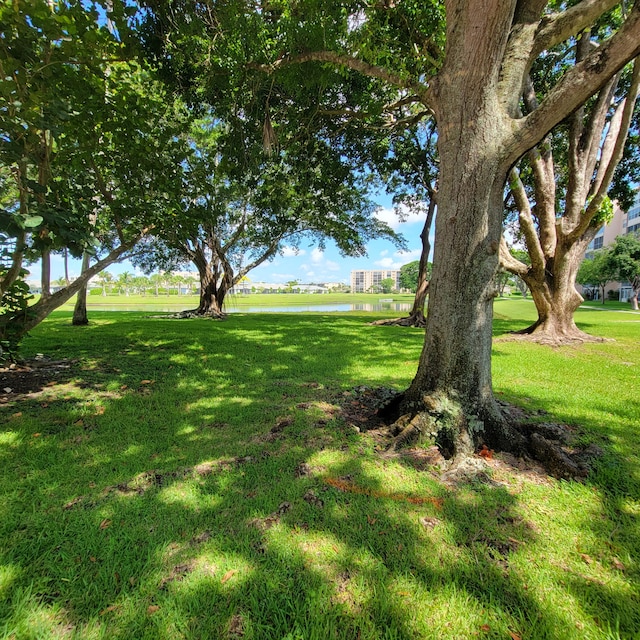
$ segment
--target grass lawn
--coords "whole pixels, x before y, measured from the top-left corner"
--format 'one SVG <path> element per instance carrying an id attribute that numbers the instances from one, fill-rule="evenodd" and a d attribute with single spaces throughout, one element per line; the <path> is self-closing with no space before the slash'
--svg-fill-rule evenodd
<path id="1" fill-rule="evenodd" d="M 367 325 L 382 314 L 235 314 L 226 321 L 153 319 L 140 312 L 92 312 L 89 327 L 71 328 L 69 311 L 61 311 L 38 327 L 24 343 L 23 356 L 45 353 L 55 359 L 74 358 L 77 362 L 17 401 L 10 393 L 0 410 L 0 638 L 151 639 L 469 639 L 605 639 L 640 638 L 640 314 L 583 309 L 576 314 L 582 329 L 616 340 L 559 350 L 501 339 L 506 331 L 526 326 L 534 314 L 530 301 L 514 299 L 496 302 L 493 386 L 502 399 L 552 413 L 540 419 L 563 421 L 579 428 L 580 438 L 604 450 L 593 473 L 584 483 L 559 481 L 498 455 L 484 479 L 449 489 L 416 459 L 381 459 L 369 434 L 360 434 L 340 417 L 338 404 L 354 402 L 352 391 L 358 385 L 404 388 L 414 375 L 424 336 L 420 330 Z"/>
<path id="2" fill-rule="evenodd" d="M 303 305 L 352 304 L 364 303 L 373 304 L 379 303 L 381 299 L 402 303 L 413 304 L 414 294 L 380 294 L 359 293 L 295 294 L 291 293 L 277 294 L 262 294 L 256 293 L 244 295 L 228 295 L 225 301 L 226 306 L 235 308 L 250 307 L 273 307 Z M 199 297 L 195 295 L 178 295 L 173 290 L 170 296 L 162 293 L 158 296 L 149 294 L 143 296 L 138 294 L 127 296 L 123 294 L 95 295 L 88 296 L 87 301 L 88 308 L 100 309 L 100 307 L 117 308 L 122 307 L 131 308 L 135 307 L 146 309 L 156 306 L 163 307 L 169 306 L 178 309 L 191 309 L 197 307 L 199 303 Z M 63 308 L 72 309 L 76 298 L 72 298 Z"/>

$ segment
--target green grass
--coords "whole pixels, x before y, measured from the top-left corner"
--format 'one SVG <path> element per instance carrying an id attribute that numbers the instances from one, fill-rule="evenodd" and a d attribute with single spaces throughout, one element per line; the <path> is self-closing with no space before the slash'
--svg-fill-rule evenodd
<path id="1" fill-rule="evenodd" d="M 348 304 L 366 303 L 371 304 L 377 304 L 381 299 L 410 304 L 413 302 L 414 294 L 362 294 L 340 293 L 316 294 L 257 294 L 231 295 L 227 297 L 226 302 L 227 307 L 264 307 L 306 305 Z M 156 306 L 161 307 L 174 307 L 178 309 L 188 309 L 198 307 L 199 297 L 195 295 L 176 295 L 175 290 L 170 296 L 162 293 L 158 296 L 152 294 L 138 295 L 110 294 L 104 297 L 100 295 L 90 295 L 87 299 L 88 308 L 113 307 L 139 308 L 142 310 Z M 75 302 L 75 297 L 62 308 L 71 309 Z"/>
<path id="2" fill-rule="evenodd" d="M 226 322 L 167 320 L 133 312 L 92 312 L 90 327 L 71 328 L 67 311 L 57 312 L 26 340 L 23 353 L 77 358 L 77 365 L 29 397 L 0 408 L 0 638 L 216 639 L 440 638 L 607 639 L 640 637 L 640 400 L 638 396 L 640 314 L 580 310 L 576 316 L 583 329 L 616 341 L 558 350 L 501 339 L 506 331 L 526 326 L 534 314 L 530 301 L 513 299 L 496 303 L 494 385 L 498 396 L 580 427 L 580 438 L 605 452 L 586 483 L 564 482 L 516 470 L 503 460 L 490 471 L 491 480 L 446 489 L 431 473 L 405 461 L 380 459 L 370 438 L 345 425 L 334 408 L 355 385 L 406 387 L 414 374 L 422 343 L 422 331 L 366 324 L 381 314 L 236 314 Z M 346 492 L 334 485 L 342 477 Z"/>

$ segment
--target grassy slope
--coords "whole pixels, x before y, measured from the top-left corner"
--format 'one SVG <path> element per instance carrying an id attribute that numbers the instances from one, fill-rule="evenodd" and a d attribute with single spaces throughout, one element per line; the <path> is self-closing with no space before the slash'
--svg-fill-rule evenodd
<path id="1" fill-rule="evenodd" d="M 0 638 L 204 638 L 529 638 L 632 638 L 640 628 L 640 505 L 638 380 L 640 315 L 586 310 L 577 314 L 582 327 L 616 341 L 559 350 L 497 339 L 494 351 L 494 385 L 501 397 L 553 413 L 553 418 L 584 426 L 584 437 L 606 451 L 597 469 L 584 485 L 519 475 L 505 465 L 492 471 L 492 481 L 446 490 L 430 473 L 374 455 L 372 442 L 330 416 L 330 407 L 356 384 L 405 387 L 414 373 L 423 338 L 419 330 L 366 325 L 376 314 L 235 315 L 227 322 L 150 319 L 139 313 L 94 313 L 90 327 L 70 328 L 68 312 L 59 313 L 36 330 L 25 344 L 25 352 L 80 358 L 72 377 L 17 405 L 0 406 L 0 562 Z M 525 325 L 533 317 L 530 302 L 513 300 L 496 303 L 496 336 Z M 332 479 L 347 477 L 347 492 L 333 487 Z M 404 497 L 443 498 L 418 504 Z M 311 473 L 299 476 L 300 463 L 308 463 Z M 191 469 L 209 461 L 211 473 Z M 269 435 L 278 422 L 284 430 Z"/>

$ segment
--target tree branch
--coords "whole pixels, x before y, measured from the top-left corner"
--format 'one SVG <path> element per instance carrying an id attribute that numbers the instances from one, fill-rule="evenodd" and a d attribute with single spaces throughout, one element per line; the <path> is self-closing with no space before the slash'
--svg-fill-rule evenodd
<path id="1" fill-rule="evenodd" d="M 501 235 L 499 251 L 499 261 L 501 266 L 509 272 L 521 277 L 527 276 L 529 269 L 528 265 L 516 259 L 511 253 L 503 236 Z"/>
<path id="2" fill-rule="evenodd" d="M 536 232 L 535 225 L 532 217 L 530 203 L 523 184 L 518 172 L 516 169 L 512 169 L 509 175 L 509 185 L 519 212 L 519 224 L 524 236 L 531 260 L 531 265 L 534 270 L 538 272 L 544 272 L 545 266 L 545 254 L 541 245 L 540 240 Z"/>
<path id="3" fill-rule="evenodd" d="M 624 24 L 618 32 L 581 62 L 568 71 L 550 92 L 537 109 L 515 124 L 515 132 L 511 151 L 514 161 L 543 138 L 554 126 L 564 119 L 606 83 L 608 79 L 632 59 L 640 55 L 640 3 L 636 2 Z"/>
<path id="4" fill-rule="evenodd" d="M 620 106 L 611 123 L 611 128 L 601 155 L 601 166 L 606 167 L 601 173 L 600 168 L 594 186 L 594 193 L 579 223 L 569 236 L 570 240 L 579 238 L 586 232 L 598 212 L 611 183 L 618 164 L 622 157 L 636 102 L 640 93 L 640 59 L 635 59 L 629 94 Z M 615 144 L 611 144 L 610 139 L 615 139 Z"/>
<path id="5" fill-rule="evenodd" d="M 429 87 L 419 82 L 413 81 L 383 67 L 365 62 L 356 57 L 331 51 L 316 51 L 295 55 L 282 57 L 271 64 L 250 64 L 249 68 L 261 71 L 267 74 L 272 74 L 280 68 L 289 65 L 310 62 L 325 62 L 351 69 L 369 77 L 376 78 L 396 87 L 409 90 L 416 94 L 421 102 L 429 108 L 431 99 L 428 95 Z"/>
<path id="6" fill-rule="evenodd" d="M 542 19 L 531 50 L 531 60 L 535 59 L 542 51 L 550 49 L 580 32 L 590 26 L 603 14 L 619 4 L 621 0 L 583 0 L 576 5 L 560 13 L 545 17 Z"/>

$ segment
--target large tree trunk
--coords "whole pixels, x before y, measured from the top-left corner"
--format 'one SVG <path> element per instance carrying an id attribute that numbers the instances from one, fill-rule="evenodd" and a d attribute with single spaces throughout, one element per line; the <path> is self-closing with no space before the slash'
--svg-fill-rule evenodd
<path id="1" fill-rule="evenodd" d="M 85 282 L 78 291 L 72 319 L 72 326 L 83 326 L 88 324 L 87 305 L 87 283 Z M 85 250 L 82 260 L 81 273 L 85 273 L 88 269 L 90 265 L 90 256 Z"/>
<path id="2" fill-rule="evenodd" d="M 575 324 L 574 315 L 584 299 L 575 287 L 576 275 L 586 247 L 591 238 L 592 233 L 586 238 L 574 244 L 565 251 L 562 247 L 558 247 L 554 258 L 546 263 L 544 271 L 537 274 L 524 275 L 524 279 L 529 287 L 539 318 L 530 326 L 518 333 L 531 336 L 536 342 L 555 345 L 567 344 L 575 342 L 592 342 L 601 340 L 582 331 Z"/>
<path id="3" fill-rule="evenodd" d="M 210 316 L 216 318 L 223 318 L 225 315 L 223 311 L 224 300 L 226 292 L 223 288 L 218 286 L 217 279 L 209 264 L 197 265 L 200 277 L 200 298 L 199 305 L 194 312 L 197 315 Z"/>
<path id="4" fill-rule="evenodd" d="M 432 88 L 436 99 L 439 139 L 440 174 L 435 249 L 425 341 L 416 376 L 398 406 L 400 417 L 393 428 L 401 441 L 411 431 L 433 436 L 446 457 L 465 458 L 483 442 L 501 449 L 520 451 L 524 439 L 511 429 L 503 419 L 492 392 L 491 364 L 493 301 L 497 293 L 495 283 L 502 224 L 503 188 L 511 159 L 508 144 L 510 132 L 509 119 L 496 95 L 500 64 L 511 17 L 497 2 L 484 13 L 470 8 L 448 25 L 446 64 Z M 457 32 L 459 24 L 466 33 Z"/>

